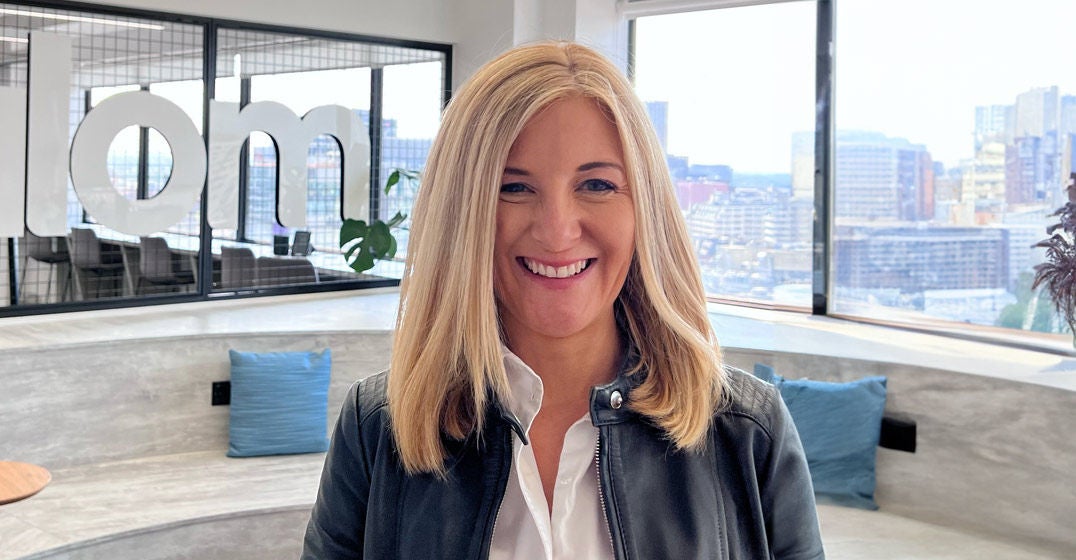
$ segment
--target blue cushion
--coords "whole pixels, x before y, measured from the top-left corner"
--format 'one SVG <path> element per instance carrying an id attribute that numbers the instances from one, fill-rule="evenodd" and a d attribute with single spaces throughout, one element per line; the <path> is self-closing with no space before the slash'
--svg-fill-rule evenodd
<path id="1" fill-rule="evenodd" d="M 804 447 L 816 496 L 822 502 L 873 510 L 879 509 L 874 500 L 876 455 L 886 397 L 886 378 L 880 375 L 845 383 L 785 379 L 766 366 L 756 368 L 756 374 L 764 379 L 768 368 L 790 412 Z"/>
<path id="2" fill-rule="evenodd" d="M 776 374 L 775 369 L 771 366 L 759 363 L 754 364 L 754 375 L 760 379 L 772 384 L 777 385 L 781 378 Z"/>
<path id="3" fill-rule="evenodd" d="M 231 394 L 228 456 L 234 457 L 321 452 L 327 451 L 329 441 L 327 435 L 327 407 L 331 365 L 330 351 L 326 349 L 319 352 L 287 352 L 261 353 L 229 351 L 231 366 Z"/>

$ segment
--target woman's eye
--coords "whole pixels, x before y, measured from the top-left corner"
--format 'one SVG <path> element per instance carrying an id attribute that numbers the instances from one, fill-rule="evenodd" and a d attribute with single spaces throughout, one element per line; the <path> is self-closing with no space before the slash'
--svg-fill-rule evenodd
<path id="1" fill-rule="evenodd" d="M 616 191 L 616 185 L 608 181 L 601 179 L 589 179 L 583 182 L 582 187 L 585 191 L 592 192 Z"/>
<path id="2" fill-rule="evenodd" d="M 509 183 L 503 184 L 500 188 L 500 193 L 504 194 L 519 193 L 526 192 L 527 188 L 525 184 L 519 183 Z"/>

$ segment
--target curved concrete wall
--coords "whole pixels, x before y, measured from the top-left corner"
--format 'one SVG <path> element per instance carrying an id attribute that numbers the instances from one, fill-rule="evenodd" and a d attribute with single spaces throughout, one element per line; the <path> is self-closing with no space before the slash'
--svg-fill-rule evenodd
<path id="1" fill-rule="evenodd" d="M 195 558 L 206 560 L 291 560 L 299 557 L 302 549 L 302 538 L 310 513 L 308 508 L 254 512 L 237 516 L 202 518 L 186 523 L 157 527 L 150 530 L 120 534 L 93 542 L 84 542 L 28 557 L 24 560 L 89 560 L 110 559 L 177 560 Z"/>
<path id="2" fill-rule="evenodd" d="M 918 451 L 913 454 L 879 448 L 877 500 L 883 511 L 935 524 L 983 533 L 1045 551 L 1064 554 L 1076 548 L 1070 521 L 1076 517 L 1076 442 L 1069 432 L 1076 409 L 1076 392 L 1032 384 L 916 366 L 823 356 L 726 348 L 727 361 L 748 371 L 756 361 L 771 364 L 785 377 L 841 381 L 882 374 L 889 377 L 887 411 L 910 415 L 918 424 Z M 175 338 L 132 339 L 0 350 L 4 386 L 0 406 L 4 458 L 43 464 L 51 469 L 130 458 L 226 448 L 228 407 L 210 407 L 211 382 L 229 379 L 228 349 L 271 351 L 332 348 L 333 360 L 329 421 L 331 425 L 350 383 L 387 367 L 392 333 L 376 331 L 193 335 Z"/>
<path id="3" fill-rule="evenodd" d="M 878 448 L 876 498 L 881 510 L 939 525 L 971 530 L 1065 556 L 1076 549 L 1076 536 L 1071 527 L 1076 514 L 1076 441 L 1070 431 L 1076 412 L 1076 392 L 1027 383 L 923 367 L 824 356 L 726 348 L 727 362 L 750 371 L 755 361 L 773 365 L 785 378 L 807 378 L 831 381 L 848 381 L 872 375 L 888 377 L 887 412 L 908 415 L 917 422 L 917 450 L 914 454 Z"/>
<path id="4" fill-rule="evenodd" d="M 285 351 L 327 348 L 333 349 L 329 415 L 330 429 L 348 387 L 356 380 L 386 368 L 392 334 L 384 332 L 303 333 L 219 335 L 140 339 L 0 351 L 0 362 L 3 366 L 3 395 L 0 401 L 0 424 L 5 458 L 35 463 L 54 469 L 75 465 L 148 456 L 228 448 L 228 406 L 211 406 L 211 382 L 229 379 L 228 349 L 251 351 Z"/>

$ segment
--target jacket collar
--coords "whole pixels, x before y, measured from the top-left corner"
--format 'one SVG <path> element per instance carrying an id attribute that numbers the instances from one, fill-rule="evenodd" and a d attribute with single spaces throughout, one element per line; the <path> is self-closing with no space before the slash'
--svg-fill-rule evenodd
<path id="1" fill-rule="evenodd" d="M 646 370 L 640 370 L 631 375 L 627 374 L 636 366 L 640 358 L 637 350 L 630 342 L 616 377 L 608 383 L 590 388 L 590 412 L 592 424 L 596 427 L 624 422 L 634 414 L 628 407 L 631 391 L 640 385 L 646 377 Z M 519 421 L 507 406 L 494 396 L 492 400 L 497 415 L 515 432 L 524 445 L 529 445 L 529 441 Z"/>
<path id="2" fill-rule="evenodd" d="M 597 427 L 623 422 L 634 414 L 628 406 L 632 390 L 639 386 L 646 377 L 646 370 L 640 370 L 631 375 L 627 374 L 638 364 L 640 358 L 637 350 L 633 345 L 629 345 L 617 375 L 613 380 L 606 384 L 593 387 L 590 394 L 590 412 L 593 425 Z"/>

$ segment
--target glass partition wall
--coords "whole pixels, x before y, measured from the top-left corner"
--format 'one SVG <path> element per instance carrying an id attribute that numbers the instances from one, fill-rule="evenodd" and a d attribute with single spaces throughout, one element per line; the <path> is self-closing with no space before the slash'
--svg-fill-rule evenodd
<path id="1" fill-rule="evenodd" d="M 25 150 L 24 178 L 10 171 L 0 175 L 0 194 L 25 197 L 25 212 L 4 211 L 0 316 L 214 297 L 392 285 L 398 281 L 406 248 L 408 221 L 394 232 L 400 247 L 396 257 L 360 274 L 349 267 L 338 246 L 343 217 L 367 220 L 409 213 L 416 185 L 403 185 L 386 196 L 381 188 L 392 169 L 421 172 L 448 92 L 450 47 L 443 45 L 362 37 L 107 8 L 92 12 L 59 5 L 0 3 L 0 92 L 5 119 L 26 120 L 18 134 L 5 123 L 3 147 Z M 22 159 L 6 149 L 5 167 L 22 170 Z"/>

